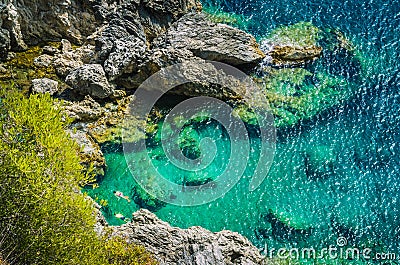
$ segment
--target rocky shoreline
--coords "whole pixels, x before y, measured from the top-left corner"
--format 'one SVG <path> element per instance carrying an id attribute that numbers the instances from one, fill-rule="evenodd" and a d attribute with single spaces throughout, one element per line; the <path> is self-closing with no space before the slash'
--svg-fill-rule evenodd
<path id="1" fill-rule="evenodd" d="M 106 168 L 106 163 L 100 145 L 121 142 L 121 127 L 134 91 L 144 80 L 164 67 L 179 63 L 184 65 L 205 64 L 207 70 L 200 70 L 195 73 L 197 82 L 184 85 L 173 91 L 173 94 L 187 97 L 199 95 L 217 97 L 228 101 L 240 101 L 235 93 L 224 88 L 202 83 L 202 75 L 218 75 L 219 71 L 208 60 L 229 64 L 253 75 L 270 102 L 278 127 L 293 126 L 354 95 L 357 78 L 361 70 L 361 60 L 351 45 L 340 32 L 320 29 L 308 23 L 278 29 L 259 44 L 252 35 L 230 26 L 211 21 L 201 10 L 201 3 L 196 0 L 118 0 L 67 0 L 26 2 L 21 0 L 5 0 L 0 5 L 0 56 L 4 61 L 0 66 L 0 80 L 3 85 L 13 84 L 29 93 L 48 93 L 59 99 L 66 116 L 74 120 L 68 132 L 80 145 L 82 162 L 87 167 L 93 166 L 100 180 Z M 146 210 L 141 210 L 133 215 L 132 222 L 114 229 L 116 234 L 124 235 L 129 241 L 142 244 L 159 259 L 161 264 L 261 264 L 262 257 L 258 250 L 246 239 L 238 234 L 228 231 L 213 233 L 199 227 L 186 229 L 173 228 Z M 353 77 L 341 76 L 337 69 L 329 69 L 319 73 L 318 62 L 339 55 L 347 62 L 339 67 L 351 67 L 358 69 Z M 143 126 L 142 121 L 134 119 L 132 141 L 142 135 L 134 130 Z M 321 101 L 315 102 L 315 97 L 322 95 Z M 234 107 L 242 108 L 243 104 Z"/>

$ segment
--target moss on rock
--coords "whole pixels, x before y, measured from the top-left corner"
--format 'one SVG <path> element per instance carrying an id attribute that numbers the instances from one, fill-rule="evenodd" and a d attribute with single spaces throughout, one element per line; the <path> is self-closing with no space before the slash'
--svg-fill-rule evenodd
<path id="1" fill-rule="evenodd" d="M 286 26 L 281 26 L 273 30 L 266 38 L 277 43 L 288 44 L 301 47 L 306 46 L 316 46 L 318 43 L 318 41 L 321 37 L 321 30 L 310 22 L 301 22 Z"/>
<path id="2" fill-rule="evenodd" d="M 34 46 L 24 51 L 15 53 L 10 59 L 3 63 L 3 67 L 8 70 L 0 75 L 0 84 L 3 86 L 10 86 L 8 85 L 13 84 L 17 87 L 23 91 L 28 92 L 31 86 L 31 82 L 33 79 L 48 78 L 57 81 L 61 84 L 64 84 L 56 74 L 55 68 L 51 65 L 47 66 L 35 64 L 35 59 L 42 54 L 43 50 L 42 46 Z M 49 43 L 47 44 L 58 48 L 60 45 L 60 43 Z"/>

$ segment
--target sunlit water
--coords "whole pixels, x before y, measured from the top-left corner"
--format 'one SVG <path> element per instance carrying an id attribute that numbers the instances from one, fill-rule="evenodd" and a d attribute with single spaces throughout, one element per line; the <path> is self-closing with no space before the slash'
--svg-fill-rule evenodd
<path id="1" fill-rule="evenodd" d="M 319 248 L 334 243 L 339 236 L 346 237 L 350 246 L 370 246 L 378 250 L 397 251 L 400 246 L 400 134 L 400 75 L 400 5 L 395 1 L 384 0 L 376 1 L 292 1 L 238 0 L 221 2 L 212 6 L 221 6 L 226 11 L 242 14 L 247 23 L 241 26 L 260 38 L 278 25 L 294 23 L 300 21 L 311 21 L 318 26 L 328 26 L 337 28 L 344 32 L 370 60 L 360 91 L 351 101 L 328 111 L 294 128 L 279 131 L 275 159 L 268 176 L 256 191 L 248 193 L 248 183 L 257 159 L 257 151 L 253 152 L 243 178 L 233 189 L 222 198 L 204 205 L 193 207 L 182 207 L 166 205 L 156 211 L 157 216 L 173 225 L 184 228 L 196 225 L 215 231 L 226 229 L 236 231 L 246 236 L 258 247 L 285 247 L 313 246 Z M 119 200 L 111 192 L 118 189 L 131 197 L 135 183 L 126 165 L 125 158 L 120 151 L 107 149 L 106 158 L 108 166 L 106 175 L 99 188 L 89 191 L 94 198 L 107 200 L 108 206 L 105 214 L 111 224 L 122 224 L 120 220 L 113 217 L 116 212 L 128 216 L 139 208 L 135 203 Z M 229 138 L 221 136 L 222 130 L 214 122 L 197 129 L 201 136 L 215 137 L 219 151 L 217 159 L 198 177 L 218 176 L 229 158 Z M 150 152 L 163 175 L 169 175 L 177 182 L 186 173 L 174 167 L 167 161 L 158 147 L 154 146 Z M 316 174 L 310 174 L 306 160 L 308 156 L 320 163 Z M 274 219 L 270 213 L 275 215 L 295 229 L 291 229 Z M 253 139 L 252 145 L 256 150 L 257 140 Z M 135 154 L 131 154 L 131 159 L 135 159 Z"/>

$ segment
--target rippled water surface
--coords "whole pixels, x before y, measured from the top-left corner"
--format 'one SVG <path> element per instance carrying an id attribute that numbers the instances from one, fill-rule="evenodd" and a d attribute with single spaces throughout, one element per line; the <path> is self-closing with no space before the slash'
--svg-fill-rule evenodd
<path id="1" fill-rule="evenodd" d="M 206 8 L 239 14 L 241 18 L 236 25 L 261 38 L 277 26 L 302 21 L 311 21 L 316 25 L 337 28 L 347 36 L 368 59 L 364 76 L 357 95 L 349 101 L 293 128 L 278 131 L 277 149 L 273 165 L 266 179 L 256 191 L 248 193 L 248 184 L 258 153 L 253 151 L 243 179 L 224 197 L 204 205 L 193 207 L 181 207 L 169 205 L 159 208 L 156 214 L 162 219 L 182 228 L 198 225 L 214 231 L 228 229 L 242 233 L 258 247 L 305 246 L 321 247 L 334 242 L 340 236 L 345 237 L 351 246 L 370 246 L 379 250 L 398 251 L 400 240 L 400 87 L 400 4 L 395 1 L 384 0 L 364 1 L 292 1 L 239 0 L 235 1 L 209 1 L 204 3 Z M 111 215 L 118 212 L 128 216 L 139 207 L 134 203 L 116 199 L 112 194 L 112 190 L 120 190 L 130 197 L 135 184 L 121 152 L 108 150 L 106 156 L 108 167 L 106 176 L 99 188 L 89 191 L 92 196 L 109 201 L 106 216 L 111 224 L 121 224 Z M 197 129 L 200 135 L 214 137 L 220 150 L 217 160 L 202 174 L 217 175 L 229 157 L 229 138 L 221 136 L 221 130 L 214 122 Z M 162 157 L 162 152 L 155 146 L 150 151 L 163 174 L 176 177 L 178 182 L 182 175 L 186 173 L 175 168 Z M 314 167 L 307 166 L 307 158 L 314 161 Z M 132 154 L 130 159 L 136 159 L 138 155 Z M 142 168 L 133 174 L 141 174 Z M 253 139 L 253 147 L 258 145 Z"/>

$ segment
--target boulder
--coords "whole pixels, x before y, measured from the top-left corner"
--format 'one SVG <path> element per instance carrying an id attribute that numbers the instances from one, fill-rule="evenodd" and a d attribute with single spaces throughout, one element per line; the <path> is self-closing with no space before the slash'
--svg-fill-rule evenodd
<path id="1" fill-rule="evenodd" d="M 179 95 L 191 97 L 196 96 L 206 96 L 218 98 L 223 100 L 232 99 L 240 99 L 245 95 L 248 88 L 244 83 L 240 83 L 236 77 L 228 74 L 222 70 L 217 68 L 214 64 L 194 56 L 188 59 L 180 58 L 173 58 L 175 55 L 183 53 L 171 53 L 165 50 L 161 50 L 160 53 L 155 54 L 141 66 L 138 75 L 133 75 L 120 82 L 127 87 L 135 87 L 137 81 L 145 81 L 141 79 L 147 76 L 142 74 L 151 71 L 157 72 L 161 66 L 166 67 L 172 65 L 175 69 L 176 74 L 172 76 L 166 73 L 161 73 L 154 88 L 168 87 L 172 84 L 177 83 L 183 84 L 170 89 L 169 93 Z M 214 82 L 208 82 L 204 80 L 210 80 Z M 169 55 L 173 57 L 171 59 Z"/>
<path id="2" fill-rule="evenodd" d="M 77 92 L 82 95 L 89 95 L 94 98 L 98 98 L 101 99 L 106 98 L 113 94 L 114 90 L 113 87 L 109 84 L 102 66 L 98 64 L 87 64 L 77 68 L 70 72 L 66 79 L 66 83 L 72 87 Z"/>
<path id="3" fill-rule="evenodd" d="M 104 64 L 104 68 L 110 80 L 113 80 L 117 77 L 125 73 L 130 73 L 134 72 L 137 63 L 142 57 L 146 50 L 146 46 L 144 41 L 140 39 L 133 36 L 130 36 L 114 41 L 114 46 L 110 54 Z"/>
<path id="4" fill-rule="evenodd" d="M 33 62 L 35 66 L 43 68 L 44 67 L 48 67 L 52 64 L 53 60 L 53 56 L 47 54 L 43 54 L 35 58 Z"/>
<path id="5" fill-rule="evenodd" d="M 161 35 L 154 41 L 153 46 L 160 48 L 172 47 L 174 49 L 186 49 L 192 52 L 194 55 L 206 60 L 218 61 L 237 66 L 249 65 L 254 66 L 258 64 L 265 56 L 260 49 L 258 44 L 253 36 L 233 27 L 227 25 L 214 23 L 210 21 L 204 13 L 189 13 L 181 18 L 168 29 L 166 33 Z"/>
<path id="6" fill-rule="evenodd" d="M 286 67 L 301 66 L 318 58 L 322 55 L 322 48 L 319 44 L 322 35 L 322 31 L 311 23 L 309 22 L 300 22 L 295 24 L 286 26 L 281 26 L 273 30 L 266 39 L 261 41 L 261 49 L 267 55 L 264 61 L 264 65 L 271 65 L 275 67 Z"/>
<path id="7" fill-rule="evenodd" d="M 300 66 L 313 61 L 317 59 L 321 56 L 322 52 L 322 47 L 314 45 L 305 47 L 283 44 L 275 43 L 264 41 L 261 45 L 261 49 L 268 55 L 267 59 L 269 64 L 277 67 L 292 66 L 290 67 Z"/>
<path id="8" fill-rule="evenodd" d="M 253 264 L 262 264 L 263 258 L 258 249 L 247 239 L 238 233 L 224 230 L 216 233 L 211 232 L 201 227 L 191 227 L 187 229 L 183 229 L 172 227 L 167 223 L 160 220 L 152 213 L 147 210 L 141 209 L 133 214 L 131 222 L 118 227 L 113 227 L 114 231 L 114 235 L 120 235 L 126 238 L 130 242 L 143 245 L 149 251 L 157 258 L 160 264 L 187 264 L 206 265 Z"/>
<path id="9" fill-rule="evenodd" d="M 57 53 L 54 56 L 51 64 L 54 68 L 58 76 L 64 78 L 73 70 L 84 65 L 85 64 L 89 64 L 94 55 L 95 51 L 94 52 L 95 46 L 88 44 L 75 49 L 72 49 L 71 45 L 68 41 L 64 40 L 61 46 L 61 50 Z"/>
<path id="10" fill-rule="evenodd" d="M 35 93 L 48 93 L 51 95 L 55 94 L 58 90 L 58 82 L 54 80 L 47 78 L 43 78 L 39 79 L 36 79 L 32 80 L 32 92 Z"/>

